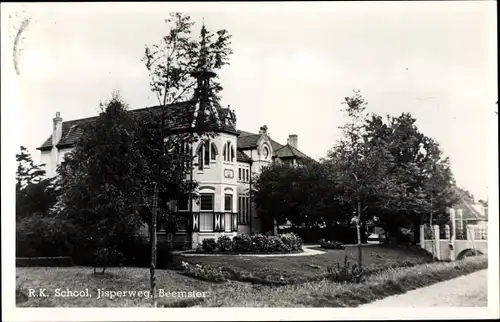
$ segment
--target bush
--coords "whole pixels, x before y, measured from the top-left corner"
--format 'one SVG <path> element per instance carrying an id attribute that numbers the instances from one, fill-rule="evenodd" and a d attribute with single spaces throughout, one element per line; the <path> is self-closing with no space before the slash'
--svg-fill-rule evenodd
<path id="1" fill-rule="evenodd" d="M 233 237 L 233 250 L 236 252 L 249 252 L 253 251 L 253 247 L 252 240 L 250 236 L 245 234 L 240 234 L 242 235 L 237 235 Z"/>
<path id="2" fill-rule="evenodd" d="M 32 216 L 24 218 L 16 222 L 16 256 L 21 257 L 49 257 L 66 256 L 71 255 L 72 249 L 70 239 L 74 232 L 72 226 L 62 219 L 52 216 L 45 216 L 41 214 L 33 214 Z"/>
<path id="3" fill-rule="evenodd" d="M 120 246 L 120 250 L 123 249 L 124 259 L 123 264 L 127 266 L 146 267 L 150 267 L 151 261 L 151 245 L 148 241 L 142 240 L 132 240 Z M 174 260 L 174 256 L 171 249 L 169 243 L 163 242 L 159 242 L 157 245 L 157 260 L 156 267 L 161 269 L 169 267 Z"/>
<path id="4" fill-rule="evenodd" d="M 231 252 L 233 249 L 233 243 L 230 237 L 226 236 L 222 236 L 218 238 L 217 243 L 217 247 L 218 251 L 223 252 Z"/>
<path id="5" fill-rule="evenodd" d="M 345 248 L 341 242 L 335 241 L 329 241 L 324 239 L 320 239 L 322 240 L 319 240 L 320 246 L 321 248 L 330 249 L 345 249 Z"/>
<path id="6" fill-rule="evenodd" d="M 73 266 L 73 261 L 71 257 L 16 257 L 16 267 L 32 267 L 36 266 L 47 267 L 66 267 Z"/>
<path id="7" fill-rule="evenodd" d="M 202 244 L 202 249 L 206 252 L 211 253 L 216 251 L 217 247 L 217 243 L 214 238 L 206 238 L 208 239 L 203 239 Z"/>
<path id="8" fill-rule="evenodd" d="M 338 262 L 336 266 L 329 266 L 327 269 L 328 274 L 327 275 L 328 279 L 334 282 L 341 283 L 346 282 L 353 283 L 357 283 L 361 281 L 363 277 L 364 273 L 362 268 L 360 268 L 355 264 L 351 265 L 347 260 L 347 256 L 346 256 L 342 267 Z"/>
<path id="9" fill-rule="evenodd" d="M 222 283 L 228 280 L 230 276 L 230 274 L 221 268 L 216 268 L 206 265 L 199 265 L 201 264 L 191 265 L 186 262 L 182 262 L 182 274 L 191 277 L 206 281 L 218 283 Z"/>
<path id="10" fill-rule="evenodd" d="M 196 252 L 201 252 L 199 251 L 210 253 L 216 252 L 253 253 L 286 253 L 302 251 L 303 242 L 297 235 L 290 233 L 277 236 L 257 234 L 251 236 L 244 234 L 234 236 L 232 240 L 229 236 L 221 236 L 215 242 L 215 239 L 204 239 L 200 249 L 198 248 Z"/>

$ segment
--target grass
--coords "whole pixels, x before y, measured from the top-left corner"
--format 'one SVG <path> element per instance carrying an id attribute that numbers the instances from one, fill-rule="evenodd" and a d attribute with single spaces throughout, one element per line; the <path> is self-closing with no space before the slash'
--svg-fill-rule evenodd
<path id="1" fill-rule="evenodd" d="M 298 285 L 291 285 L 280 287 L 269 287 L 265 286 L 238 288 L 238 286 L 230 292 L 223 290 L 218 291 L 212 296 L 204 301 L 200 306 L 213 307 L 354 307 L 393 295 L 404 293 L 411 290 L 454 278 L 487 268 L 487 257 L 477 257 L 453 262 L 442 262 L 428 263 L 411 267 L 389 269 L 383 272 L 369 276 L 366 280 L 358 284 L 341 284 L 331 282 L 325 279 L 320 281 L 306 283 Z"/>
<path id="2" fill-rule="evenodd" d="M 149 268 L 108 268 L 105 275 L 93 274 L 93 269 L 89 267 L 18 267 L 16 273 L 18 277 L 16 282 L 17 290 L 23 292 L 18 294 L 17 306 L 24 307 L 150 307 L 152 301 L 144 296 L 130 296 L 112 299 L 108 298 L 98 298 L 97 289 L 104 289 L 114 291 L 124 290 L 129 291 L 149 291 Z M 157 288 L 167 291 L 205 291 L 209 297 L 217 286 L 212 283 L 204 282 L 181 275 L 171 270 L 157 270 L 156 276 L 157 280 Z M 88 289 L 92 297 L 55 297 L 55 292 L 58 288 L 64 291 L 68 289 L 72 291 Z M 50 297 L 26 297 L 29 293 L 29 289 L 47 289 L 46 293 Z M 163 297 L 158 300 L 159 305 L 173 305 L 178 302 L 182 302 L 181 298 Z"/>
<path id="3" fill-rule="evenodd" d="M 357 263 L 357 248 L 348 246 L 345 250 L 321 249 L 326 252 L 320 255 L 310 256 L 284 257 L 253 257 L 232 255 L 215 257 L 199 257 L 195 256 L 185 257 L 181 260 L 194 264 L 209 265 L 213 267 L 223 267 L 230 272 L 233 280 L 270 285 L 278 285 L 293 284 L 322 279 L 327 273 L 327 267 L 333 265 L 344 262 L 345 255 L 351 263 Z M 393 266 L 398 266 L 404 263 L 408 266 L 432 261 L 431 257 L 419 250 L 396 247 L 374 245 L 363 247 L 363 268 L 367 271 L 376 271 Z"/>

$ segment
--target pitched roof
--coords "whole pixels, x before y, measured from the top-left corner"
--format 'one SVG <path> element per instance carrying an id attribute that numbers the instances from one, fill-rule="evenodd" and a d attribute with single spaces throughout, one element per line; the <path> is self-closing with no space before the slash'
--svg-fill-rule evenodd
<path id="1" fill-rule="evenodd" d="M 480 204 L 478 204 L 472 199 L 459 192 L 460 201 L 453 208 L 457 210 L 461 208 L 462 212 L 463 220 L 488 220 L 488 208 Z M 479 211 L 482 209 L 483 211 Z"/>
<path id="2" fill-rule="evenodd" d="M 240 162 L 251 163 L 252 161 L 252 159 L 245 154 L 245 153 L 240 150 L 237 150 L 237 161 Z"/>
<path id="3" fill-rule="evenodd" d="M 58 148 L 65 147 L 69 147 L 74 145 L 83 133 L 83 125 L 95 122 L 97 116 L 88 118 L 66 121 L 62 122 L 62 131 L 61 138 L 57 146 Z M 180 127 L 189 127 L 191 120 L 182 117 L 176 120 L 172 118 L 169 118 L 169 114 L 181 108 L 193 108 L 195 107 L 188 102 L 184 102 L 168 106 L 166 113 L 166 126 L 171 128 Z M 136 116 L 147 115 L 146 113 L 153 113 L 153 115 L 160 115 L 162 110 L 161 106 L 152 106 L 154 107 L 140 108 L 142 109 L 128 110 Z M 238 134 L 238 132 L 232 124 L 230 123 L 221 122 L 219 130 L 221 131 Z M 226 108 L 221 108 L 219 104 L 214 104 L 220 119 L 228 116 L 231 112 Z M 50 150 L 52 147 L 52 136 L 51 134 L 37 150 Z"/>
<path id="4" fill-rule="evenodd" d="M 240 134 L 238 138 L 238 140 L 237 145 L 239 149 L 251 149 L 257 147 L 258 140 L 259 140 L 262 135 L 263 134 L 257 134 L 241 130 L 238 130 Z M 273 150 L 274 151 L 283 147 L 284 146 L 280 144 L 275 141 L 269 137 L 268 137 L 272 148 Z"/>
<path id="5" fill-rule="evenodd" d="M 306 155 L 296 148 L 292 146 L 289 144 L 286 145 L 274 151 L 275 156 L 279 158 L 283 158 L 294 157 L 305 159 L 312 159 Z"/>

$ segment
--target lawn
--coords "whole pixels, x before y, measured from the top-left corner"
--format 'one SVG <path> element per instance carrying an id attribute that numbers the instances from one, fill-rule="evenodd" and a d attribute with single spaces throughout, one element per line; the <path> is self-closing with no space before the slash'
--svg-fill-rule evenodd
<path id="1" fill-rule="evenodd" d="M 320 249 L 326 252 L 320 255 L 308 256 L 284 257 L 261 257 L 239 256 L 200 257 L 196 256 L 184 257 L 182 260 L 192 264 L 210 265 L 216 267 L 223 267 L 230 270 L 238 272 L 242 275 L 248 277 L 252 277 L 269 282 L 278 282 L 284 284 L 305 282 L 314 279 L 319 279 L 327 273 L 327 267 L 339 263 L 343 264 L 345 255 L 351 264 L 357 263 L 358 253 L 357 247 L 349 247 L 344 250 L 336 250 Z M 402 247 L 394 247 L 374 245 L 362 246 L 363 262 L 363 268 L 369 271 L 397 265 L 404 263 L 422 263 L 431 261 L 431 257 L 421 251 Z"/>
<path id="2" fill-rule="evenodd" d="M 346 254 L 349 261 L 354 264 L 357 259 L 357 248 L 348 246 L 345 250 L 325 250 L 325 254 L 310 256 L 280 257 L 253 257 L 232 255 L 216 257 L 178 257 L 175 262 L 182 260 L 194 264 L 198 263 L 216 267 L 220 266 L 238 272 L 240 277 L 222 284 L 207 282 L 185 276 L 174 270 L 157 270 L 157 288 L 167 291 L 200 292 L 207 292 L 203 302 L 192 298 L 166 297 L 158 298 L 159 306 L 180 306 L 207 305 L 220 306 L 239 305 L 248 300 L 247 306 L 253 303 L 266 307 L 267 299 L 279 293 L 289 294 L 298 288 L 302 290 L 306 289 L 303 300 L 284 300 L 299 306 L 308 306 L 312 303 L 319 303 L 317 298 L 308 302 L 307 298 L 325 283 L 336 284 L 322 280 L 328 266 L 343 262 Z M 113 298 L 105 297 L 98 298 L 98 289 L 110 291 L 149 291 L 149 269 L 129 267 L 121 268 L 108 268 L 105 275 L 93 274 L 93 269 L 89 267 L 18 267 L 16 272 L 17 278 L 16 287 L 28 296 L 30 289 L 47 289 L 46 293 L 47 297 L 23 297 L 27 301 L 17 300 L 17 305 L 24 307 L 149 307 L 152 301 L 143 294 L 129 295 Z M 363 247 L 363 261 L 365 269 L 372 270 L 408 262 L 415 263 L 427 262 L 431 259 L 420 251 L 401 248 L 389 248 L 375 245 Z M 76 291 L 88 289 L 92 297 L 55 297 L 56 289 Z M 274 287 L 265 286 L 263 282 L 279 282 L 283 284 L 306 284 Z M 268 304 L 276 307 L 282 304 L 278 297 Z M 250 293 L 250 298 L 245 295 Z"/>
<path id="3" fill-rule="evenodd" d="M 271 287 L 265 286 L 244 289 L 237 286 L 229 293 L 217 292 L 211 297 L 197 306 L 210 307 L 353 307 L 372 302 L 393 295 L 401 294 L 408 291 L 464 275 L 487 268 L 489 260 L 483 256 L 452 262 L 434 262 L 408 267 L 391 269 L 369 276 L 360 283 L 335 283 L 325 279 L 318 281 L 301 284 L 278 287 Z"/>
<path id="4" fill-rule="evenodd" d="M 151 306 L 151 299 L 147 299 L 145 294 L 139 294 L 118 298 L 98 297 L 98 289 L 103 289 L 111 291 L 149 291 L 149 269 L 128 267 L 124 268 L 108 268 L 105 275 L 93 274 L 93 269 L 89 267 L 18 267 L 16 271 L 17 280 L 16 284 L 25 295 L 29 295 L 29 289 L 47 289 L 45 293 L 49 297 L 31 297 L 25 302 L 18 301 L 17 305 L 23 307 L 146 307 Z M 168 270 L 157 270 L 157 288 L 167 291 L 196 291 L 201 292 L 205 291 L 207 296 L 211 296 L 213 289 L 221 287 L 216 284 L 200 281 L 180 274 L 176 271 Z M 88 289 L 91 297 L 56 297 L 56 289 L 76 291 Z M 181 300 L 180 298 L 164 297 L 157 300 L 160 305 L 172 304 Z M 66 295 L 60 291 L 59 295 Z"/>

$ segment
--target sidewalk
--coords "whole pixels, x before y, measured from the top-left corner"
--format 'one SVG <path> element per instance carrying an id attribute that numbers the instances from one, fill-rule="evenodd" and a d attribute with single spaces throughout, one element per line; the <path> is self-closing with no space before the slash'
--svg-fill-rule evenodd
<path id="1" fill-rule="evenodd" d="M 399 295 L 391 296 L 384 299 L 360 306 L 358 307 L 367 308 L 398 307 L 487 307 L 487 295 L 488 285 L 487 269 L 483 270 L 459 277 L 451 280 L 445 281 Z"/>

